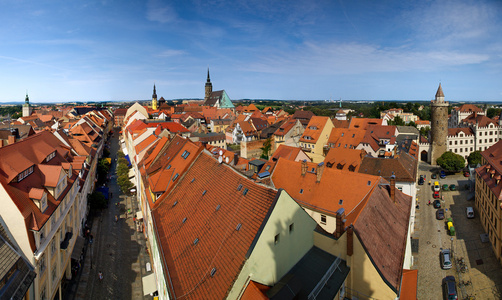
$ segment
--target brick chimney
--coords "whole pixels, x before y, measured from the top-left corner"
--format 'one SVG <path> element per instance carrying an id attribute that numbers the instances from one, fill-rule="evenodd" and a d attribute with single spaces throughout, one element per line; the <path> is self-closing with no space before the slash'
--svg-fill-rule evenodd
<path id="1" fill-rule="evenodd" d="M 322 175 L 324 168 L 324 162 L 322 162 L 318 164 L 316 171 L 316 181 L 318 184 L 321 180 Z"/>
<path id="2" fill-rule="evenodd" d="M 9 135 L 8 138 L 8 142 L 9 146 L 10 144 L 14 144 L 16 141 L 16 136 L 14 135 Z"/>
<path id="3" fill-rule="evenodd" d="M 391 199 L 395 202 L 393 203 L 397 202 L 395 200 L 395 188 L 396 190 L 395 183 L 395 175 L 392 175 L 390 179 L 390 195 Z"/>
<path id="4" fill-rule="evenodd" d="M 345 216 L 345 212 L 344 208 L 340 208 L 336 213 L 336 221 L 335 238 L 338 238 L 344 233 L 345 229 L 345 220 L 346 222 Z"/>
<path id="5" fill-rule="evenodd" d="M 234 156 L 233 162 L 234 166 L 236 166 L 238 162 L 239 158 L 239 155 L 235 153 Z"/>
<path id="6" fill-rule="evenodd" d="M 304 176 L 305 176 L 307 169 L 307 163 L 306 159 L 302 161 L 301 166 L 301 175 Z"/>

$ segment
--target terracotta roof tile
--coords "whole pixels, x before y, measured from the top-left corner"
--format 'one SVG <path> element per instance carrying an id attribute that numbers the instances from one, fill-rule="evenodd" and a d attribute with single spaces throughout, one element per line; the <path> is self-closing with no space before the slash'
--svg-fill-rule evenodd
<path id="1" fill-rule="evenodd" d="M 326 126 L 327 122 L 332 122 L 330 121 L 332 120 L 327 117 L 319 116 L 313 116 L 310 120 L 301 138 L 300 137 L 300 141 L 310 143 L 316 143 L 319 138 L 324 126 Z"/>
<path id="2" fill-rule="evenodd" d="M 257 184 L 247 179 L 224 164 L 220 164 L 207 153 L 202 152 L 167 198 L 153 212 L 153 216 L 161 252 L 165 259 L 166 266 L 165 271 L 172 283 L 170 287 L 176 298 L 198 299 L 203 298 L 224 299 L 241 270 L 246 259 L 246 255 L 250 249 L 267 215 L 272 208 L 277 191 Z M 243 185 L 239 191 L 239 185 Z"/>

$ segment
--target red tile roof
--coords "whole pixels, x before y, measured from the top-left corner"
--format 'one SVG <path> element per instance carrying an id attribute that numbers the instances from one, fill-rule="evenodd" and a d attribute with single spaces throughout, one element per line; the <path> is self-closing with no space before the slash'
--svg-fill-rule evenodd
<path id="1" fill-rule="evenodd" d="M 279 146 L 270 159 L 275 161 L 279 159 L 279 157 L 281 157 L 290 160 L 296 160 L 301 150 L 300 148 L 283 145 L 279 145 Z"/>
<path id="2" fill-rule="evenodd" d="M 265 294 L 270 288 L 269 286 L 263 285 L 252 280 L 250 280 L 248 285 L 244 291 L 240 300 L 260 300 L 260 299 L 264 300 L 269 299 Z"/>
<path id="3" fill-rule="evenodd" d="M 369 125 L 382 125 L 383 119 L 365 118 L 352 118 L 350 121 L 349 129 L 350 128 L 358 128 L 366 130 Z"/>
<path id="4" fill-rule="evenodd" d="M 366 153 L 364 150 L 360 150 L 338 147 L 334 148 L 330 148 L 324 160 L 327 167 L 337 168 L 337 169 L 355 172 L 358 172 L 359 168 Z"/>
<path id="5" fill-rule="evenodd" d="M 164 269 L 168 279 L 167 283 L 176 298 L 199 299 L 206 298 L 223 299 L 231 288 L 246 260 L 246 255 L 252 248 L 268 215 L 274 207 L 277 191 L 254 183 L 224 164 L 220 164 L 207 153 L 202 152 L 170 194 L 153 213 L 154 224 L 160 248 L 165 264 Z"/>
<path id="6" fill-rule="evenodd" d="M 331 119 L 327 117 L 319 116 L 312 116 L 300 140 L 302 142 L 312 143 L 316 143 L 317 142 L 324 127 L 326 126 L 327 122 L 331 122 Z"/>
<path id="7" fill-rule="evenodd" d="M 403 272 L 403 276 L 401 288 L 399 295 L 399 299 L 402 300 L 417 300 L 418 274 L 418 270 L 412 270 L 404 269 Z"/>

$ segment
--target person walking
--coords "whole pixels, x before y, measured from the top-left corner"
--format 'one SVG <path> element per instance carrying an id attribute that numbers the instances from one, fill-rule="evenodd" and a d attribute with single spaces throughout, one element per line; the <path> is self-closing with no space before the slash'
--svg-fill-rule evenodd
<path id="1" fill-rule="evenodd" d="M 103 274 L 100 270 L 98 273 L 98 277 L 100 281 L 100 283 L 103 279 Z"/>

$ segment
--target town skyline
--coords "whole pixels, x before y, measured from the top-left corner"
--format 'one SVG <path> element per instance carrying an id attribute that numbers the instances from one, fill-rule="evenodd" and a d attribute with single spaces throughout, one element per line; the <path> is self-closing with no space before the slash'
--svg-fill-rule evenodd
<path id="1" fill-rule="evenodd" d="M 386 100 L 419 101 L 432 100 L 438 84 L 442 83 L 446 101 L 502 101 L 502 55 L 502 42 L 494 37 L 502 35 L 502 4 L 498 1 L 429 1 L 420 3 L 391 1 L 375 3 L 371 1 L 328 1 L 273 3 L 234 1 L 175 3 L 152 0 L 143 3 L 116 3 L 109 1 L 78 3 L 57 2 L 39 4 L 8 1 L 2 4 L 0 15 L 5 25 L 1 30 L 0 67 L 4 70 L 0 78 L 4 84 L 0 102 L 22 102 L 27 91 L 33 103 L 51 102 L 126 101 L 148 98 L 155 83 L 160 98 L 175 99 L 203 98 L 206 73 L 209 68 L 214 90 L 225 89 L 231 99 L 320 100 Z"/>

